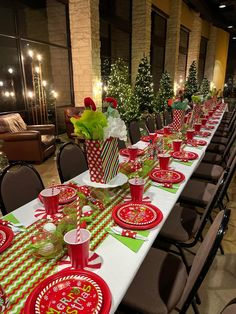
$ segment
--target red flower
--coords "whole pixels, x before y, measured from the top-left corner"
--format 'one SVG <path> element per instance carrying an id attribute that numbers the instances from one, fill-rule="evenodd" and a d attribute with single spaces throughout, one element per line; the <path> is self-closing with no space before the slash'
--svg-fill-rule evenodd
<path id="1" fill-rule="evenodd" d="M 118 103 L 116 99 L 111 97 L 108 97 L 104 99 L 104 102 L 108 102 L 112 104 L 110 105 L 114 108 L 117 108 Z"/>
<path id="2" fill-rule="evenodd" d="M 85 98 L 84 99 L 84 104 L 85 108 L 89 108 L 93 110 L 94 111 L 96 111 L 96 106 L 93 100 L 91 99 L 93 98 L 87 97 Z"/>
<path id="3" fill-rule="evenodd" d="M 173 103 L 173 99 L 172 98 L 167 101 L 169 107 L 170 106 L 171 107 Z"/>

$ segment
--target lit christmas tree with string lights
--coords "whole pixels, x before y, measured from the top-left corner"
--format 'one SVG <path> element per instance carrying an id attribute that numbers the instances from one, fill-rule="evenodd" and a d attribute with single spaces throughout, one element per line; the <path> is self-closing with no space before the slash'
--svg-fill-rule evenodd
<path id="1" fill-rule="evenodd" d="M 134 89 L 134 98 L 141 112 L 145 112 L 146 111 L 150 113 L 154 112 L 154 98 L 153 79 L 151 73 L 151 67 L 147 57 L 145 55 L 141 60 L 139 66 Z"/>
<path id="2" fill-rule="evenodd" d="M 162 75 L 161 77 L 159 90 L 158 91 L 155 104 L 155 112 L 161 112 L 167 109 L 167 103 L 169 99 L 173 98 L 174 94 L 173 86 L 171 78 L 168 72 L 166 70 Z"/>
<path id="3" fill-rule="evenodd" d="M 111 65 L 111 70 L 110 75 L 108 79 L 107 86 L 107 96 L 113 97 L 117 100 L 118 104 L 118 110 L 122 118 L 126 122 L 128 122 L 135 119 L 139 117 L 140 113 L 139 112 L 138 104 L 133 100 L 133 95 L 131 86 L 129 82 L 129 71 L 128 67 L 125 62 L 125 61 L 119 58 L 115 62 L 115 63 Z"/>
<path id="4" fill-rule="evenodd" d="M 191 65 L 190 65 L 188 78 L 187 79 L 185 83 L 185 87 L 184 96 L 186 98 L 190 101 L 191 101 L 191 97 L 198 92 L 198 87 L 197 72 L 196 61 L 193 61 Z"/>
<path id="5" fill-rule="evenodd" d="M 203 78 L 200 88 L 200 94 L 204 96 L 204 97 L 208 97 L 207 96 L 210 92 L 210 82 L 207 78 Z"/>

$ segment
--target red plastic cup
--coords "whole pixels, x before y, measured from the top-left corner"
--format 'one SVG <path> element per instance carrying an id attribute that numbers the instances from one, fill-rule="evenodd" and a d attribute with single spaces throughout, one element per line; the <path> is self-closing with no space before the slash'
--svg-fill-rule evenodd
<path id="1" fill-rule="evenodd" d="M 56 214 L 58 211 L 59 199 L 60 189 L 51 187 L 53 188 L 48 188 L 41 191 L 40 194 L 41 197 L 47 214 L 49 215 Z"/>
<path id="2" fill-rule="evenodd" d="M 144 189 L 145 180 L 142 178 L 133 178 L 129 180 L 130 188 L 130 192 L 132 201 L 135 202 L 142 202 Z"/>
<path id="3" fill-rule="evenodd" d="M 195 125 L 194 123 L 194 128 L 196 132 L 200 132 L 202 124 L 200 123 L 196 123 Z"/>
<path id="4" fill-rule="evenodd" d="M 213 110 L 212 110 L 208 112 L 209 117 L 213 117 L 212 116 L 214 112 Z"/>
<path id="5" fill-rule="evenodd" d="M 177 139 L 173 140 L 173 148 L 174 152 L 180 151 L 181 147 L 182 141 L 181 139 Z"/>
<path id="6" fill-rule="evenodd" d="M 72 266 L 72 268 L 77 269 L 82 269 L 87 266 L 88 262 L 89 254 L 89 247 L 90 239 L 91 235 L 89 231 L 85 229 L 80 229 L 80 242 L 77 242 L 77 231 L 78 230 L 74 229 L 65 234 L 64 237 L 64 242 L 67 244 L 68 252 Z"/>
<path id="7" fill-rule="evenodd" d="M 131 161 L 135 161 L 137 157 L 138 152 L 138 148 L 136 147 L 134 147 L 130 146 L 129 148 L 128 146 L 129 156 L 129 160 Z"/>
<path id="8" fill-rule="evenodd" d="M 154 143 L 155 140 L 157 136 L 157 133 L 149 133 L 149 136 L 152 143 Z"/>
<path id="9" fill-rule="evenodd" d="M 160 169 L 164 170 L 168 170 L 169 163 L 170 157 L 170 155 L 168 154 L 160 154 L 158 155 L 159 161 Z"/>
<path id="10" fill-rule="evenodd" d="M 202 126 L 205 126 L 207 122 L 207 118 L 202 118 L 201 122 L 202 120 Z"/>
<path id="11" fill-rule="evenodd" d="M 168 135 L 172 132 L 170 132 L 170 127 L 168 126 L 164 126 L 163 129 L 164 135 Z"/>
<path id="12" fill-rule="evenodd" d="M 187 140 L 192 140 L 194 136 L 195 132 L 196 131 L 192 129 L 188 129 L 190 130 L 187 130 L 186 134 Z"/>

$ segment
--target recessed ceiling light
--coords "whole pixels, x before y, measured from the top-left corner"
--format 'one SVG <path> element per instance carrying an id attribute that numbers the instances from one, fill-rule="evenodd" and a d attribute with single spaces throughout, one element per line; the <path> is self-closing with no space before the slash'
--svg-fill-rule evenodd
<path id="1" fill-rule="evenodd" d="M 219 8 L 225 8 L 227 6 L 225 4 L 221 4 L 220 6 L 219 4 Z"/>
<path id="2" fill-rule="evenodd" d="M 227 27 L 229 28 L 233 28 L 233 26 L 231 25 L 229 26 Z"/>
<path id="3" fill-rule="evenodd" d="M 232 37 L 233 40 L 236 40 L 236 37 Z"/>

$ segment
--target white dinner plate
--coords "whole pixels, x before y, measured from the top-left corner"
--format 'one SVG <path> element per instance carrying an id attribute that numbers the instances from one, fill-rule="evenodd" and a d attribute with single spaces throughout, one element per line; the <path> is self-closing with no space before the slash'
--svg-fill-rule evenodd
<path id="1" fill-rule="evenodd" d="M 90 180 L 90 177 L 89 172 L 86 172 L 83 177 L 82 179 L 85 184 L 89 186 L 91 186 L 97 188 L 114 188 L 120 186 L 124 184 L 128 181 L 128 177 L 122 173 L 118 173 L 112 180 L 105 184 L 101 183 L 93 182 Z"/>

